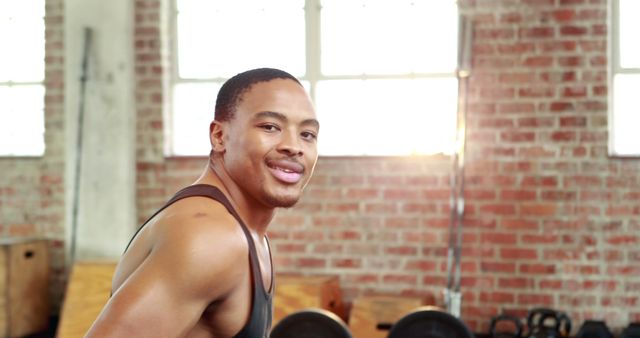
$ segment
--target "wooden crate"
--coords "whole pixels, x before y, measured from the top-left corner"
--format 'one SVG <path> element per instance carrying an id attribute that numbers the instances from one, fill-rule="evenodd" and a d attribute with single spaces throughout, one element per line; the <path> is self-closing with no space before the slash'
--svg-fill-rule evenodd
<path id="1" fill-rule="evenodd" d="M 397 321 L 409 312 L 414 310 L 424 304 L 423 300 L 414 297 L 388 296 L 365 296 L 354 299 L 349 320 L 349 328 L 354 338 L 385 338 L 388 334 L 388 327 Z M 386 329 L 378 327 L 379 325 L 387 327 Z"/>
<path id="2" fill-rule="evenodd" d="M 49 265 L 48 244 L 46 240 L 30 239 L 5 239 L 0 242 L 0 334 L 4 337 L 18 337 L 44 331 L 48 328 L 50 314 L 49 291 Z"/>
<path id="3" fill-rule="evenodd" d="M 76 262 L 73 267 L 66 292 L 56 336 L 58 338 L 82 338 L 89 329 L 110 297 L 112 282 L 112 277 L 116 266 L 116 262 Z"/>
<path id="4" fill-rule="evenodd" d="M 308 308 L 318 308 L 327 310 L 333 312 L 344 320 L 346 320 L 338 276 L 308 276 L 278 275 L 276 278 L 276 288 L 274 298 L 274 312 L 273 325 L 290 313 Z"/>

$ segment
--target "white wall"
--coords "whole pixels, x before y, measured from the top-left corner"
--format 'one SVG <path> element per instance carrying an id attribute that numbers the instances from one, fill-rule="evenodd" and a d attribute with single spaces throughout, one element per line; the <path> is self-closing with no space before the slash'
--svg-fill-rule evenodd
<path id="1" fill-rule="evenodd" d="M 83 139 L 82 143 L 76 249 L 76 260 L 119 257 L 136 227 L 135 204 L 135 107 L 133 31 L 134 19 L 134 2 L 127 0 L 106 1 L 102 0 L 65 0 L 65 92 L 66 127 L 65 156 L 67 165 L 65 171 L 67 227 L 67 243 L 71 243 L 76 156 L 77 152 L 78 116 L 80 109 L 81 74 L 85 27 L 92 28 L 92 38 L 89 56 L 89 68 L 84 107 Z"/>

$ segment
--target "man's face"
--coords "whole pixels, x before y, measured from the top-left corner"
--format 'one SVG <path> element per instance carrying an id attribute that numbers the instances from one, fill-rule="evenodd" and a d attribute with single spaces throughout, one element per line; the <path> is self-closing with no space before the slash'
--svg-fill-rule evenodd
<path id="1" fill-rule="evenodd" d="M 311 177 L 317 158 L 317 138 L 319 127 L 313 106 L 307 94 L 300 85 L 290 79 L 275 79 L 270 81 L 257 83 L 251 86 L 241 97 L 233 118 L 225 123 L 227 131 L 225 140 L 224 166 L 233 180 L 243 192 L 264 205 L 271 207 L 289 207 L 294 205 L 300 197 L 303 189 Z"/>

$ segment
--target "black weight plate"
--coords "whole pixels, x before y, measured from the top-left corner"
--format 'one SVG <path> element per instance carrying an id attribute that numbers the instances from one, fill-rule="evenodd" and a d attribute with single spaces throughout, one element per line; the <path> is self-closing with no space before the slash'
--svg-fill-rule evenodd
<path id="1" fill-rule="evenodd" d="M 402 317 L 391 329 L 387 338 L 474 338 L 474 336 L 466 325 L 462 321 L 450 314 L 434 307 L 422 307 Z"/>
<path id="2" fill-rule="evenodd" d="M 288 315 L 278 322 L 272 330 L 270 336 L 272 338 L 352 338 L 352 337 L 345 323 L 336 315 L 328 311 L 320 309 L 306 309 Z"/>
<path id="3" fill-rule="evenodd" d="M 613 338 L 613 334 L 612 334 L 604 321 L 592 320 L 585 320 L 579 329 L 577 333 L 576 338 Z"/>
<path id="4" fill-rule="evenodd" d="M 635 323 L 630 323 L 623 331 L 620 336 L 620 338 L 640 338 L 640 322 L 633 322 Z"/>

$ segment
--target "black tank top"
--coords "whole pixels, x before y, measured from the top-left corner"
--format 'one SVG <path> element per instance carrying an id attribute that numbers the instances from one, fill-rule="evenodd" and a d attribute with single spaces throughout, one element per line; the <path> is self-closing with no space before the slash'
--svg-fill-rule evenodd
<path id="1" fill-rule="evenodd" d="M 224 205 L 230 214 L 237 220 L 241 227 L 247 238 L 249 249 L 249 257 L 251 273 L 253 280 L 252 306 L 250 316 L 248 321 L 245 325 L 233 338 L 267 338 L 271 328 L 272 318 L 272 297 L 274 285 L 273 270 L 273 265 L 271 271 L 271 276 L 272 286 L 267 294 L 263 281 L 256 249 L 253 239 L 247 227 L 230 203 L 226 197 L 217 187 L 204 184 L 196 184 L 185 188 L 176 193 L 168 202 L 148 219 L 136 232 L 127 246 L 126 251 L 133 240 L 140 231 L 150 220 L 167 207 L 175 202 L 184 198 L 196 196 L 208 197 Z M 269 248 L 270 257 L 271 259 L 271 251 L 267 237 L 266 237 Z"/>

